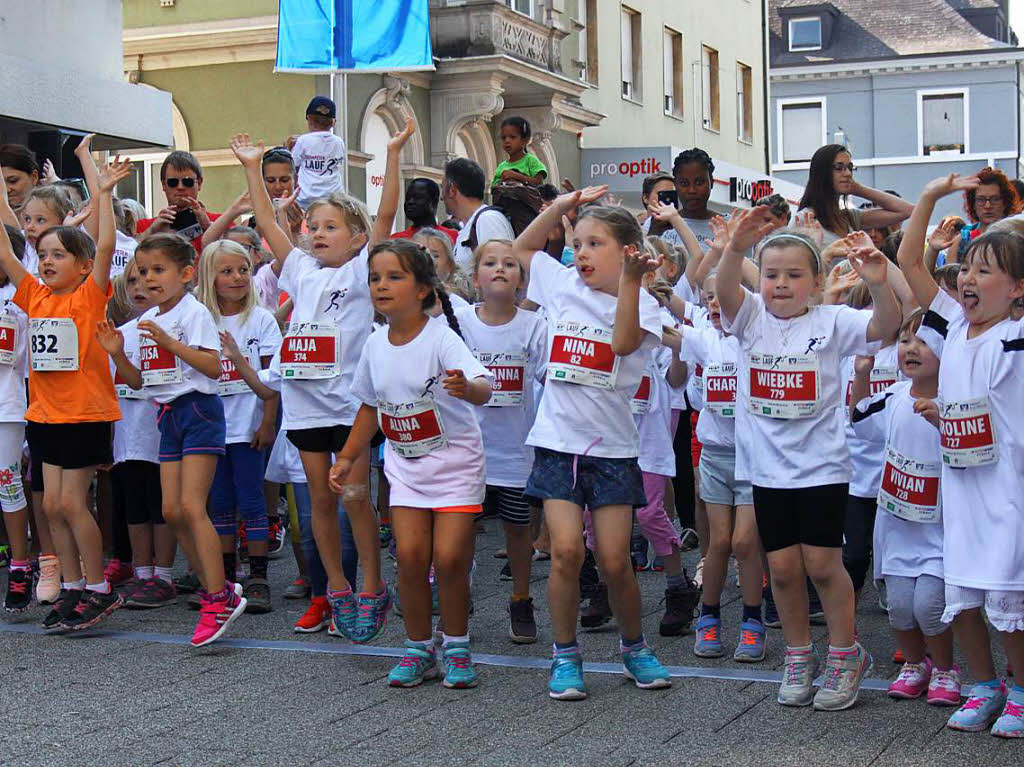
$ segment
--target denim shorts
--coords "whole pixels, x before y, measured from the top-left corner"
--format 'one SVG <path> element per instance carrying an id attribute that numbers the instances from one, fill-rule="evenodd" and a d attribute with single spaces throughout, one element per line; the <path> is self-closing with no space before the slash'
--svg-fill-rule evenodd
<path id="1" fill-rule="evenodd" d="M 222 402 L 217 395 L 194 392 L 189 392 L 159 407 L 158 426 L 160 434 L 159 462 L 171 462 L 180 461 L 184 455 L 212 455 L 221 456 L 225 454 L 226 427 Z"/>
<path id="2" fill-rule="evenodd" d="M 611 505 L 625 505 L 638 508 L 648 504 L 643 488 L 642 474 L 636 458 L 607 458 L 591 456 L 577 456 L 538 447 L 534 451 L 533 468 L 523 494 L 540 502 L 547 499 L 568 501 L 592 510 Z"/>
<path id="3" fill-rule="evenodd" d="M 745 480 L 736 480 L 735 475 L 735 449 L 720 448 L 704 445 L 699 459 L 700 497 L 704 502 L 734 507 L 753 504 L 753 490 L 750 482 Z"/>

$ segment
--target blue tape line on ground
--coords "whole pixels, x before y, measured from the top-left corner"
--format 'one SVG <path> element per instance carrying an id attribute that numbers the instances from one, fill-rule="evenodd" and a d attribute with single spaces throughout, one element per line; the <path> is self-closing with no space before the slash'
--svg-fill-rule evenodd
<path id="1" fill-rule="evenodd" d="M 322 643 L 292 641 L 228 638 L 219 641 L 210 647 L 218 647 L 374 657 L 402 657 L 404 648 L 349 644 L 340 642 Z M 729 668 L 710 668 L 679 666 L 666 666 L 672 677 L 779 684 L 781 680 L 781 673 Z M 183 646 L 190 644 L 187 636 L 143 632 L 99 630 L 69 637 L 73 640 L 97 638 L 125 641 L 134 641 Z M 511 668 L 548 670 L 550 663 L 546 658 L 474 653 L 473 660 L 476 664 Z M 34 635 L 47 634 L 39 625 L 0 623 L 0 632 Z M 622 674 L 622 665 L 615 663 L 585 662 L 584 671 L 589 673 Z M 889 684 L 885 679 L 868 679 L 862 681 L 861 690 L 887 691 Z"/>

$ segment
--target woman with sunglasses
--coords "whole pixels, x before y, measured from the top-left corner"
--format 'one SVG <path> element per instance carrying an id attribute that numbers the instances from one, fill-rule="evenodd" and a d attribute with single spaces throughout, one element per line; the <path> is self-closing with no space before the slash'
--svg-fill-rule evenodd
<path id="1" fill-rule="evenodd" d="M 855 167 L 849 150 L 842 145 L 833 144 L 820 147 L 814 154 L 810 162 L 809 177 L 800 205 L 801 212 L 811 209 L 824 231 L 824 246 L 828 245 L 853 231 L 871 228 L 882 228 L 901 223 L 911 215 L 913 205 L 898 197 L 863 185 L 854 180 Z M 846 198 L 851 195 L 870 201 L 875 207 L 870 210 L 860 210 L 840 204 L 840 198 Z"/>

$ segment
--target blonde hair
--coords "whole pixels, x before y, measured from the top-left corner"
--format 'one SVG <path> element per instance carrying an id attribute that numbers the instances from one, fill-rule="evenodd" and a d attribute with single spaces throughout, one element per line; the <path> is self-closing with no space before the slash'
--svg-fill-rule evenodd
<path id="1" fill-rule="evenodd" d="M 128 260 L 122 273 L 110 280 L 114 293 L 108 302 L 107 311 L 108 319 L 116 326 L 120 326 L 140 315 L 127 292 L 127 280 L 130 271 L 139 272 L 134 257 Z"/>
<path id="2" fill-rule="evenodd" d="M 232 240 L 218 240 L 205 247 L 200 258 L 197 297 L 209 310 L 218 324 L 222 318 L 215 283 L 218 266 L 216 257 L 222 254 L 232 255 L 244 258 L 249 267 L 249 288 L 240 313 L 240 323 L 245 323 L 256 304 L 256 299 L 252 281 L 254 263 L 250 251 Z"/>
<path id="3" fill-rule="evenodd" d="M 75 207 L 70 195 L 65 189 L 54 184 L 35 186 L 30 192 L 25 201 L 25 206 L 33 200 L 38 200 L 44 204 L 50 212 L 58 218 L 58 225 L 62 224 L 67 216 L 75 212 Z"/>
<path id="4" fill-rule="evenodd" d="M 424 227 L 414 233 L 411 239 L 416 243 L 423 245 L 432 240 L 440 243 L 451 268 L 447 277 L 441 281 L 448 293 L 453 293 L 472 303 L 475 299 L 475 292 L 470 279 L 454 260 L 454 252 L 451 238 L 442 231 L 429 227 Z M 473 260 L 475 274 L 476 254 L 482 246 L 477 247 Z"/>
<path id="5" fill-rule="evenodd" d="M 368 239 L 373 227 L 369 210 L 363 202 L 345 193 L 339 191 L 335 191 L 326 196 L 316 199 L 310 203 L 305 214 L 307 223 L 315 210 L 325 205 L 332 206 L 341 212 L 345 223 L 353 235 L 364 234 Z"/>

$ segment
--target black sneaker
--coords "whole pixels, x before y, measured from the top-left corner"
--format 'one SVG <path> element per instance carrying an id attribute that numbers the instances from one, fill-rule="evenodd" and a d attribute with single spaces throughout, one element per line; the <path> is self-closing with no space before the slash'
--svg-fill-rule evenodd
<path id="1" fill-rule="evenodd" d="M 173 580 L 178 593 L 187 594 L 195 593 L 201 588 L 201 584 L 197 575 L 190 570 L 183 575 Z"/>
<path id="2" fill-rule="evenodd" d="M 30 570 L 10 570 L 8 580 L 4 606 L 5 610 L 9 612 L 22 612 L 28 609 L 31 603 L 33 582 Z"/>
<path id="3" fill-rule="evenodd" d="M 763 625 L 770 628 L 781 628 L 781 624 L 770 583 L 763 588 L 762 595 L 762 600 L 764 607 L 764 618 Z"/>
<path id="4" fill-rule="evenodd" d="M 63 623 L 72 614 L 83 595 L 83 589 L 62 589 L 53 607 L 43 620 L 42 627 L 47 630 L 53 630 L 61 627 Z"/>
<path id="5" fill-rule="evenodd" d="M 640 572 L 648 569 L 648 542 L 642 533 L 635 533 L 631 537 L 631 556 L 634 572 Z"/>
<path id="6" fill-rule="evenodd" d="M 594 588 L 600 584 L 600 577 L 596 567 L 596 561 L 592 552 L 587 548 L 579 576 L 580 596 L 581 602 L 589 598 L 593 592 Z"/>
<path id="7" fill-rule="evenodd" d="M 585 629 L 598 629 L 611 621 L 612 613 L 608 599 L 607 586 L 600 582 L 592 591 L 587 607 L 581 610 L 580 617 L 581 626 Z"/>
<path id="8" fill-rule="evenodd" d="M 696 613 L 696 609 L 700 599 L 700 590 L 684 571 L 685 583 L 680 586 L 667 588 L 665 592 L 666 610 L 659 627 L 659 633 L 663 636 L 681 636 L 690 632 L 692 621 Z"/>
<path id="9" fill-rule="evenodd" d="M 243 580 L 243 596 L 247 601 L 245 612 L 255 614 L 269 613 L 273 610 L 269 583 L 266 579 L 255 577 L 250 577 Z"/>
<path id="10" fill-rule="evenodd" d="M 501 581 L 512 581 L 512 575 L 511 571 L 510 564 L 506 562 L 500 572 L 500 577 L 499 575 Z"/>
<path id="11" fill-rule="evenodd" d="M 807 583 L 809 608 L 808 609 L 810 623 L 814 625 L 826 625 L 825 616 L 819 595 L 809 577 Z"/>
<path id="12" fill-rule="evenodd" d="M 123 606 L 124 600 L 116 590 L 112 589 L 107 593 L 92 591 L 86 592 L 76 605 L 72 613 L 60 624 L 59 630 L 75 632 L 82 631 L 94 626 L 117 609 Z"/>
<path id="13" fill-rule="evenodd" d="M 532 598 L 516 601 L 510 600 L 509 605 L 510 625 L 509 636 L 512 642 L 519 644 L 530 644 L 536 642 L 537 636 L 537 627 L 535 622 Z"/>

